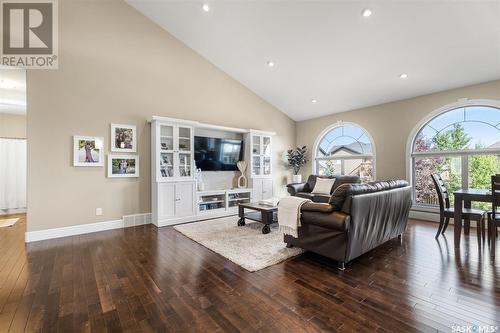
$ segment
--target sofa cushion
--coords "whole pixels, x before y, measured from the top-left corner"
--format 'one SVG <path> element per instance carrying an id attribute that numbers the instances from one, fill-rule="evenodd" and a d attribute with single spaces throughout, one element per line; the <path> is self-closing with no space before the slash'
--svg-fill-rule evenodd
<path id="1" fill-rule="evenodd" d="M 304 187 L 304 192 L 312 192 L 312 191 L 314 188 L 316 183 L 316 179 L 319 177 L 320 178 L 325 178 L 330 179 L 334 177 L 328 176 L 322 176 L 314 175 L 310 175 Z"/>
<path id="2" fill-rule="evenodd" d="M 328 194 L 313 194 L 313 196 L 312 201 L 318 203 L 328 203 L 330 198 L 330 195 Z"/>
<path id="3" fill-rule="evenodd" d="M 315 185 L 311 193 L 316 194 L 324 194 L 328 195 L 330 194 L 334 184 L 336 180 L 335 178 L 330 179 L 328 178 L 323 178 L 317 177 Z"/>
<path id="4" fill-rule="evenodd" d="M 301 218 L 301 224 L 308 224 L 317 226 L 329 229 L 341 231 L 346 231 L 349 226 L 350 217 L 346 214 L 336 211 L 330 213 L 326 213 L 310 211 L 302 211 Z"/>
<path id="5" fill-rule="evenodd" d="M 324 213 L 330 213 L 334 211 L 334 207 L 333 206 L 326 203 L 322 203 L 306 202 L 301 206 L 301 210 L 302 212 L 307 211 L 319 212 Z"/>
<path id="6" fill-rule="evenodd" d="M 355 176 L 343 175 L 337 177 L 334 185 L 331 192 L 333 194 L 336 189 L 340 186 L 344 184 L 353 184 L 360 183 L 361 181 L 359 176 Z"/>
<path id="7" fill-rule="evenodd" d="M 311 200 L 311 201 L 319 203 L 328 203 L 330 198 L 330 195 L 325 195 L 315 194 L 304 192 L 299 192 L 295 194 L 295 196 Z"/>
<path id="8" fill-rule="evenodd" d="M 303 198 L 310 199 L 312 202 L 313 198 L 313 194 L 305 192 L 297 192 L 295 195 L 295 196 Z"/>
<path id="9" fill-rule="evenodd" d="M 365 194 L 388 190 L 405 187 L 409 186 L 408 182 L 404 180 L 390 180 L 388 181 L 381 181 L 373 182 L 365 184 L 352 184 L 349 188 L 349 195 Z"/>
<path id="10" fill-rule="evenodd" d="M 339 211 L 341 210 L 344 203 L 349 194 L 350 186 L 352 184 L 346 183 L 344 183 L 337 187 L 329 199 L 328 203 L 334 207 L 334 209 Z"/>

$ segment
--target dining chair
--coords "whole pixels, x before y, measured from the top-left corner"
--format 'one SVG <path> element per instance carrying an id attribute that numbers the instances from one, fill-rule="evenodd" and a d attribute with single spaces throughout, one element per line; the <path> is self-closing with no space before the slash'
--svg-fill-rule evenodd
<path id="1" fill-rule="evenodd" d="M 500 212 L 498 212 L 497 208 L 500 207 L 500 175 L 491 176 L 492 207 L 492 211 L 488 213 L 488 241 L 491 245 L 493 254 L 495 253 L 495 247 L 496 239 L 498 236 L 497 228 L 500 226 Z"/>
<path id="2" fill-rule="evenodd" d="M 451 208 L 450 205 L 449 193 L 445 184 L 440 174 L 432 174 L 432 179 L 437 192 L 440 210 L 440 221 L 437 233 L 435 237 L 437 238 L 441 232 L 443 235 L 449 225 L 450 218 L 454 218 L 454 208 Z M 477 222 L 477 232 L 478 240 L 481 241 L 481 234 L 484 238 L 484 217 L 487 212 L 479 209 L 467 208 L 462 208 L 462 218 L 472 220 Z M 499 216 L 500 219 L 500 213 Z"/>

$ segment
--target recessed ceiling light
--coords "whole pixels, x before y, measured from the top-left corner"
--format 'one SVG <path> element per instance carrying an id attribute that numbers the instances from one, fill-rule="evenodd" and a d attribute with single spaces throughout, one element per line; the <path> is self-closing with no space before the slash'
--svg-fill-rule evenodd
<path id="1" fill-rule="evenodd" d="M 2 80 L 4 79 L 0 80 L 0 88 L 5 89 L 11 89 L 15 87 L 16 86 L 15 82 L 7 80 Z"/>
<path id="2" fill-rule="evenodd" d="M 405 73 L 403 73 L 398 76 L 402 79 L 405 79 L 409 76 Z"/>
<path id="3" fill-rule="evenodd" d="M 311 102 L 313 103 L 317 103 L 317 100 L 316 99 L 312 99 Z"/>
<path id="4" fill-rule="evenodd" d="M 210 7 L 209 4 L 206 3 L 202 5 L 202 9 L 206 12 L 209 12 L 210 11 Z"/>
<path id="5" fill-rule="evenodd" d="M 372 10 L 368 8 L 364 9 L 363 8 L 362 15 L 364 17 L 370 17 L 372 14 Z"/>
<path id="6" fill-rule="evenodd" d="M 276 64 L 272 61 L 267 61 L 267 66 L 270 67 L 274 67 L 275 65 Z"/>

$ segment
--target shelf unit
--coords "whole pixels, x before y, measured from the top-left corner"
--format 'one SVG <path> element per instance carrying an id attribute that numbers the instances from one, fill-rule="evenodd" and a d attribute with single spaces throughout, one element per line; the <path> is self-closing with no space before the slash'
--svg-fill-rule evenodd
<path id="1" fill-rule="evenodd" d="M 272 171 L 272 133 L 249 129 L 234 128 L 203 123 L 187 120 L 163 117 L 153 116 L 151 120 L 151 141 L 152 223 L 158 227 L 238 214 L 238 203 L 244 203 L 256 201 L 272 197 L 273 188 Z M 250 180 L 249 188 L 196 192 L 194 153 L 194 135 L 195 129 L 222 131 L 242 134 L 245 141 L 245 154 L 244 158 L 251 166 L 246 170 Z M 252 171 L 252 162 L 254 158 L 256 168 Z M 252 152 L 255 147 L 255 153 Z"/>
<path id="2" fill-rule="evenodd" d="M 194 180 L 193 170 L 194 160 L 194 142 L 193 127 L 188 124 L 171 123 L 156 121 L 153 124 L 154 128 L 152 139 L 155 148 L 153 153 L 156 157 L 155 164 L 158 166 L 155 173 L 158 182 L 167 181 Z"/>
<path id="3" fill-rule="evenodd" d="M 250 173 L 251 177 L 271 177 L 272 171 L 272 136 L 258 132 L 252 131 L 254 132 L 250 132 Z"/>
<path id="4" fill-rule="evenodd" d="M 152 189 L 152 201 L 153 223 L 159 226 L 168 225 L 191 221 L 196 215 L 196 205 L 195 201 L 196 185 L 193 172 L 194 158 L 194 128 L 192 123 L 157 119 L 153 119 L 151 123 Z"/>
<path id="5" fill-rule="evenodd" d="M 209 191 L 197 192 L 197 204 L 198 208 L 197 210 L 198 214 L 219 214 L 223 212 L 230 214 L 236 213 L 238 207 L 238 203 L 249 203 L 252 199 L 252 189 L 247 188 L 243 189 L 238 189 L 214 191 Z"/>
<path id="6" fill-rule="evenodd" d="M 247 157 L 250 165 L 249 170 L 249 181 L 250 185 L 253 189 L 253 200 L 258 201 L 272 198 L 274 194 L 274 185 L 272 171 L 273 158 L 272 141 L 273 133 L 254 130 L 250 130 L 246 138 L 247 150 Z"/>

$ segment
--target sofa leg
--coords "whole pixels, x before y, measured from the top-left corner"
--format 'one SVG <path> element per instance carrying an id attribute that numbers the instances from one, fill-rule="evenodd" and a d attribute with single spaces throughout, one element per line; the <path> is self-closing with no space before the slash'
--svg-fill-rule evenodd
<path id="1" fill-rule="evenodd" d="M 286 248 L 292 248 L 295 246 L 293 244 L 287 243 L 286 246 Z"/>
<path id="2" fill-rule="evenodd" d="M 342 271 L 346 270 L 345 269 L 345 262 L 343 261 L 338 261 L 338 269 Z"/>

